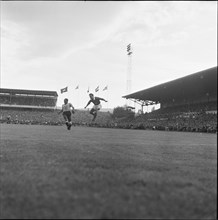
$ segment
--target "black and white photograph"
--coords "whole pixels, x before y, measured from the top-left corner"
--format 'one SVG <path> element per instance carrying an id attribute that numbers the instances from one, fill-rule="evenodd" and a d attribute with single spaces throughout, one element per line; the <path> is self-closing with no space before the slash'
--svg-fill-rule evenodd
<path id="1" fill-rule="evenodd" d="M 174 219 L 213 220 L 217 219 L 217 35 L 217 1 L 75 1 L 1 0 L 0 5 L 0 158 L 0 219 Z"/>

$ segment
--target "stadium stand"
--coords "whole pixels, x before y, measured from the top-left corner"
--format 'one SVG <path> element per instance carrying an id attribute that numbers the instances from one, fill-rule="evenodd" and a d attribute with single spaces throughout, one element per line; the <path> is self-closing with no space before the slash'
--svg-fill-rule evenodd
<path id="1" fill-rule="evenodd" d="M 217 66 L 209 69 L 192 74 L 178 79 L 155 86 L 151 88 L 127 95 L 122 97 L 124 98 L 133 100 L 141 104 L 143 113 L 143 107 L 147 105 L 151 105 L 159 103 L 161 104 L 161 108 L 150 113 L 144 113 L 134 119 L 131 123 L 133 127 L 146 128 L 164 130 L 194 131 L 207 132 L 217 132 Z"/>
<path id="2" fill-rule="evenodd" d="M 152 104 L 157 103 L 161 103 L 161 108 L 173 107 L 178 106 L 184 106 L 186 107 L 195 104 L 206 104 L 212 101 L 217 101 L 217 66 L 197 73 L 195 73 L 187 76 L 168 82 L 152 87 L 141 91 L 124 96 L 122 97 L 128 99 L 132 99 L 139 102 L 144 106 L 149 100 Z"/>
<path id="3" fill-rule="evenodd" d="M 49 108 L 53 109 L 56 107 L 57 99 L 58 96 L 56 91 L 46 91 L 30 90 L 10 89 L 0 88 L 0 102 L 1 108 L 7 107 L 26 108 L 33 108 L 31 109 L 38 108 Z"/>
<path id="4" fill-rule="evenodd" d="M 132 118 L 114 118 L 110 112 L 99 112 L 97 117 L 95 123 L 90 123 L 92 118 L 88 110 L 80 110 L 76 109 L 75 113 L 72 117 L 73 125 L 78 126 L 91 126 L 111 128 L 140 129 L 146 129 L 172 131 L 210 132 L 217 133 L 217 67 L 215 67 L 196 73 L 147 89 L 124 96 L 123 98 L 131 99 L 141 104 L 142 108 L 142 114 L 136 116 Z M 1 109 L 0 120 L 1 123 L 31 124 L 54 125 L 62 125 L 65 123 L 62 116 L 57 114 L 59 110 L 56 107 L 58 92 L 50 91 L 19 90 L 5 89 L 0 89 L 0 111 Z M 161 108 L 148 113 L 143 113 L 143 106 L 156 104 L 161 103 Z"/>
<path id="5" fill-rule="evenodd" d="M 1 122 L 14 123 L 29 124 L 33 124 L 40 123 L 45 124 L 54 121 L 54 123 L 58 123 L 52 117 L 52 112 L 54 112 L 56 108 L 57 98 L 58 97 L 57 92 L 53 91 L 28 90 L 0 88 L 0 106 L 1 114 L 0 116 Z"/>

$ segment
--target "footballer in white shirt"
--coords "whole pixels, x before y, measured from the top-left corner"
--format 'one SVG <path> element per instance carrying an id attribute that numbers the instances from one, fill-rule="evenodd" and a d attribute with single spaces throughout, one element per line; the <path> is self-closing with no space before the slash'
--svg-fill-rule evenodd
<path id="1" fill-rule="evenodd" d="M 74 108 L 74 106 L 70 103 L 68 103 L 68 99 L 66 97 L 64 100 L 64 104 L 62 105 L 62 109 L 58 114 L 62 113 L 65 120 L 66 125 L 68 130 L 70 130 L 72 125 L 72 121 L 71 116 L 73 112 L 73 114 L 75 113 Z"/>

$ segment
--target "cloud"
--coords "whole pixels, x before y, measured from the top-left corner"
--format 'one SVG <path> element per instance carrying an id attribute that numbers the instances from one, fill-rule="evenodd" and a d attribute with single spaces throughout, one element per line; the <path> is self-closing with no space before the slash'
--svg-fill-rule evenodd
<path id="1" fill-rule="evenodd" d="M 198 2 L 165 2 L 154 2 L 129 2 L 123 5 L 123 9 L 115 17 L 113 21 L 104 28 L 98 30 L 94 33 L 96 38 L 99 39 L 99 43 L 104 41 L 117 42 L 126 42 L 124 43 L 134 42 L 134 44 L 142 45 L 151 47 L 152 46 L 163 46 L 176 45 L 181 44 L 188 40 L 189 36 L 189 31 L 188 27 L 197 19 L 199 12 L 204 13 L 201 11 L 207 10 L 214 11 L 214 4 L 208 5 L 205 9 L 205 5 Z"/>
<path id="2" fill-rule="evenodd" d="M 77 12 L 75 19 L 69 9 L 70 8 L 74 9 L 73 12 L 76 12 L 73 6 L 67 8 L 60 4 L 61 9 L 56 8 L 57 5 L 52 5 L 52 9 L 48 11 L 48 3 L 42 4 L 40 8 L 38 4 L 33 5 L 29 3 L 23 8 L 32 10 L 23 11 L 24 16 L 17 12 L 22 8 L 17 6 L 12 10 L 17 14 L 18 20 L 24 22 L 23 27 L 20 23 L 8 24 L 3 22 L 9 35 L 19 36 L 12 39 L 8 38 L 7 45 L 14 45 L 14 50 L 11 46 L 10 54 L 17 55 L 17 59 L 28 60 L 59 59 L 63 59 L 82 50 L 88 50 L 96 47 L 103 42 L 120 43 L 127 43 L 132 42 L 136 45 L 151 47 L 156 47 L 183 44 L 189 37 L 189 33 L 186 28 L 190 25 L 191 18 L 195 17 L 196 11 L 204 10 L 205 5 L 188 2 L 149 2 L 121 2 L 119 8 L 107 22 L 101 23 L 100 19 L 98 26 L 92 23 L 91 15 L 85 16 L 86 6 L 82 10 L 80 16 Z M 212 5 L 210 6 L 207 5 L 207 10 L 211 10 Z M 79 22 L 81 15 L 84 18 Z M 27 16 L 31 19 L 24 20 Z M 88 9 L 92 9 L 90 3 Z M 17 26 L 15 29 L 13 26 Z"/>
<path id="3" fill-rule="evenodd" d="M 25 33 L 26 33 L 25 38 L 26 44 L 22 44 L 22 47 L 17 48 L 15 52 L 18 58 L 24 60 L 31 60 L 45 58 L 49 58 L 54 59 L 60 57 L 64 58 L 70 54 L 96 45 L 96 41 L 92 37 L 93 30 L 100 28 L 107 22 L 108 22 L 113 15 L 119 8 L 119 2 L 114 8 L 113 3 L 91 2 L 92 3 L 77 2 L 62 2 L 58 1 L 52 2 L 40 2 L 42 1 L 30 2 L 4 2 L 2 5 L 2 24 L 7 26 L 9 22 L 13 22 L 18 26 L 22 26 L 26 28 Z M 14 29 L 10 26 L 6 27 L 13 33 Z"/>
<path id="4" fill-rule="evenodd" d="M 6 54 L 4 55 L 10 56 L 14 56 L 17 52 L 17 51 L 21 49 L 29 43 L 28 38 L 27 32 L 25 27 L 14 22 L 8 21 L 4 22 L 2 22 L 1 27 L 2 36 L 1 34 L 2 48 L 2 52 Z"/>
<path id="5" fill-rule="evenodd" d="M 12 44 L 16 44 L 16 48 L 9 50 L 21 60 L 52 59 L 65 58 L 79 51 L 94 48 L 103 42 L 120 43 L 125 43 L 134 42 L 134 44 L 152 47 L 153 46 L 163 46 L 180 44 L 187 40 L 189 35 L 186 29 L 192 19 L 195 17 L 196 11 L 204 10 L 205 5 L 207 10 L 211 10 L 214 5 L 186 2 L 159 2 L 153 1 L 143 2 L 127 2 L 118 3 L 114 2 L 106 3 L 100 3 L 92 2 L 87 4 L 66 2 L 24 2 L 20 3 L 16 2 L 9 7 L 5 7 L 10 4 L 5 4 L 2 22 L 7 32 L 7 37 L 14 35 L 19 37 L 6 40 Z M 8 23 L 12 21 L 13 25 Z M 104 14 L 109 16 L 101 16 Z"/>

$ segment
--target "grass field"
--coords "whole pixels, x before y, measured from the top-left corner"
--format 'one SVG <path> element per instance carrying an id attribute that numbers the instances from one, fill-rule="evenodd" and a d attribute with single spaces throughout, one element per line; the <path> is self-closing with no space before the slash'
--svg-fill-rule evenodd
<path id="1" fill-rule="evenodd" d="M 13 125 L 1 124 L 0 173 L 0 215 L 1 219 L 51 219 L 114 218 L 173 219 L 217 219 L 217 134 L 210 134 L 139 130 L 112 129 L 88 127 L 74 127 L 69 131 L 63 126 Z"/>

